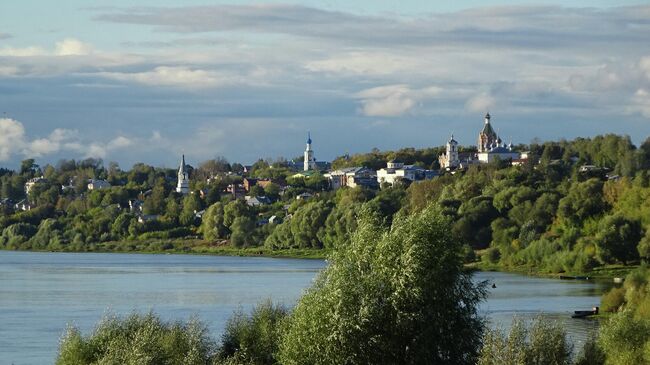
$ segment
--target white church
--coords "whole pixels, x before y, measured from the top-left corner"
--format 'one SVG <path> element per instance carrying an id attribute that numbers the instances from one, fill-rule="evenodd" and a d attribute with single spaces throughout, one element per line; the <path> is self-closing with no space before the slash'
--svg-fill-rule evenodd
<path id="1" fill-rule="evenodd" d="M 494 130 L 491 124 L 491 117 L 488 112 L 484 119 L 484 125 L 478 137 L 477 149 L 478 153 L 458 153 L 458 142 L 454 139 L 453 134 L 446 144 L 446 149 L 445 153 L 439 156 L 439 162 L 442 169 L 450 170 L 477 163 L 489 163 L 497 160 L 504 161 L 520 160 L 520 153 L 513 150 L 512 143 L 506 145 L 497 134 Z"/>
<path id="2" fill-rule="evenodd" d="M 189 174 L 186 168 L 185 158 L 183 153 L 178 173 L 178 177 L 177 182 L 176 192 L 185 195 L 189 193 Z"/>

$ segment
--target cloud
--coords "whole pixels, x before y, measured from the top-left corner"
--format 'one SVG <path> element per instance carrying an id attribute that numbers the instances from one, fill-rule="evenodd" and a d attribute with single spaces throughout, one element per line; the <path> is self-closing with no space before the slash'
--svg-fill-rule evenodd
<path id="1" fill-rule="evenodd" d="M 14 37 L 11 34 L 7 33 L 0 32 L 0 39 L 8 39 Z"/>
<path id="2" fill-rule="evenodd" d="M 491 109 L 494 109 L 496 104 L 496 99 L 488 93 L 484 92 L 470 98 L 465 105 L 466 110 L 473 112 L 480 113 L 485 112 Z"/>
<path id="3" fill-rule="evenodd" d="M 46 55 L 49 53 L 46 50 L 40 47 L 34 46 L 28 46 L 30 47 L 17 48 L 11 47 L 7 47 L 0 49 L 0 56 L 9 57 L 30 57 Z"/>
<path id="4" fill-rule="evenodd" d="M 424 99 L 434 97 L 440 94 L 441 89 L 437 87 L 431 87 L 420 89 L 412 89 L 407 85 L 401 84 L 376 87 L 364 90 L 356 94 L 356 97 L 361 99 L 361 113 L 366 116 L 385 117 L 394 117 L 403 115 L 409 112 L 415 107 L 417 102 Z"/>
<path id="5" fill-rule="evenodd" d="M 72 56 L 87 55 L 92 52 L 92 46 L 73 38 L 67 38 L 62 41 L 56 43 L 55 54 L 59 56 Z"/>
<path id="6" fill-rule="evenodd" d="M 12 119 L 6 118 L 0 118 L 0 161 L 7 161 L 15 151 L 23 147 L 25 130 L 21 123 Z"/>
<path id="7" fill-rule="evenodd" d="M 18 155 L 31 158 L 43 157 L 61 152 L 72 153 L 78 156 L 105 158 L 109 152 L 125 149 L 134 145 L 134 141 L 124 136 L 119 136 L 105 143 L 97 141 L 88 142 L 83 139 L 77 130 L 73 130 L 61 128 L 54 129 L 47 137 L 31 139 L 28 138 L 24 125 L 19 121 L 9 118 L 0 118 L 0 161 L 7 161 Z"/>
<path id="8" fill-rule="evenodd" d="M 318 72 L 326 72 L 341 73 L 383 75 L 388 75 L 408 70 L 415 66 L 416 60 L 393 53 L 376 52 L 352 52 L 337 56 L 330 57 L 325 59 L 307 62 L 304 67 L 309 71 Z"/>
<path id="9" fill-rule="evenodd" d="M 186 88 L 199 88 L 214 87 L 226 84 L 231 81 L 226 77 L 224 77 L 213 71 L 194 69 L 184 66 L 160 66 L 148 71 L 130 73 L 108 72 L 101 73 L 98 75 L 108 78 L 121 81 L 132 82 L 155 86 L 174 86 Z"/>

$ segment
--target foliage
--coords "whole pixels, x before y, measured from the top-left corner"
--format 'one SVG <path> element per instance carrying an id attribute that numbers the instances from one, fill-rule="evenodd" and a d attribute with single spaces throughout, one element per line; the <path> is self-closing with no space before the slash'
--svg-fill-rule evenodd
<path id="1" fill-rule="evenodd" d="M 378 216 L 367 211 L 363 215 L 349 245 L 342 247 L 333 254 L 330 265 L 319 276 L 313 287 L 301 298 L 292 315 L 281 343 L 278 359 L 283 364 L 409 364 L 413 363 L 468 364 L 473 363 L 479 350 L 480 337 L 484 324 L 477 311 L 477 305 L 485 296 L 483 285 L 475 285 L 468 274 L 462 270 L 462 247 L 446 228 L 449 222 L 435 206 L 417 214 L 396 219 L 390 230 L 384 229 Z"/>
<path id="2" fill-rule="evenodd" d="M 195 319 L 191 319 L 187 322 L 164 322 L 158 317 L 151 313 L 144 315 L 135 313 L 127 317 L 121 318 L 110 315 L 103 318 L 91 335 L 83 336 L 77 328 L 69 327 L 62 339 L 56 363 L 58 365 L 110 364 L 175 365 L 205 365 L 210 363 L 214 353 L 214 344 L 209 340 L 206 327 Z"/>
<path id="3" fill-rule="evenodd" d="M 567 340 L 566 333 L 562 326 L 538 316 L 528 328 L 523 320 L 515 318 L 507 335 L 499 330 L 489 330 L 483 339 L 483 346 L 477 365 L 562 365 L 571 363 L 571 357 L 572 347 Z"/>
<path id="4" fill-rule="evenodd" d="M 257 305 L 248 316 L 240 310 L 231 317 L 226 325 L 218 353 L 219 359 L 223 361 L 230 359 L 239 363 L 255 365 L 276 364 L 274 355 L 277 351 L 280 340 L 280 325 L 288 313 L 287 309 L 280 305 L 276 305 L 267 300 Z"/>

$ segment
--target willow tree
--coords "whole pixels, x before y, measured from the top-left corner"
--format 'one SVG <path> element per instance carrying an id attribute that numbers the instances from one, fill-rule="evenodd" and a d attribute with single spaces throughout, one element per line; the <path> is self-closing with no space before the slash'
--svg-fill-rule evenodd
<path id="1" fill-rule="evenodd" d="M 385 229 L 377 216 L 365 211 L 361 214 L 359 226 L 350 243 L 337 250 L 330 259 L 330 266 L 320 274 L 312 288 L 301 298 L 286 326 L 278 355 L 281 364 L 474 364 L 480 348 L 480 338 L 484 328 L 484 321 L 477 311 L 477 306 L 485 297 L 484 285 L 472 283 L 471 274 L 464 271 L 462 265 L 462 244 L 452 237 L 449 229 L 450 223 L 435 207 L 429 207 L 420 213 L 394 219 L 391 229 Z"/>

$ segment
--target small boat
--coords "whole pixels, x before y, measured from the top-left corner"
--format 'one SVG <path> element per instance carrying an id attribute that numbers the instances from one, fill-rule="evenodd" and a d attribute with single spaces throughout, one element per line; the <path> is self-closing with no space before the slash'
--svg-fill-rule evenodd
<path id="1" fill-rule="evenodd" d="M 588 276 L 572 276 L 560 275 L 559 278 L 563 280 L 590 280 L 590 277 Z"/>
<path id="2" fill-rule="evenodd" d="M 585 310 L 579 311 L 581 310 L 575 311 L 574 310 L 574 314 L 570 317 L 575 318 L 585 318 L 589 316 L 596 315 L 597 315 L 599 311 L 599 307 L 593 307 L 592 310 Z"/>

